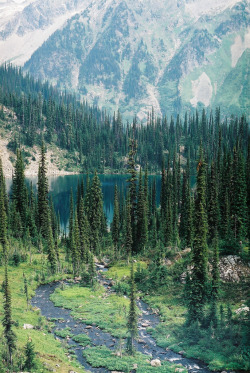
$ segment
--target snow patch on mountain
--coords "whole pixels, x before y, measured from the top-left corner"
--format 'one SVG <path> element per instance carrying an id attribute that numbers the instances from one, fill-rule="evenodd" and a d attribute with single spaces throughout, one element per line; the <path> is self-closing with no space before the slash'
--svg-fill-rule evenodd
<path id="1" fill-rule="evenodd" d="M 198 102 L 201 102 L 207 107 L 210 103 L 212 97 L 213 91 L 213 89 L 211 81 L 207 74 L 204 71 L 197 80 L 193 81 L 192 82 L 192 92 L 194 96 L 190 101 L 191 105 L 195 107 L 196 107 Z"/>
<path id="2" fill-rule="evenodd" d="M 16 33 L 11 35 L 7 40 L 0 40 L 0 48 L 1 52 L 0 59 L 0 63 L 7 62 L 13 62 L 17 65 L 21 66 L 30 58 L 34 51 L 38 49 L 58 28 L 62 27 L 65 22 L 68 19 L 69 13 L 57 18 L 55 23 L 54 23 L 49 27 L 45 29 L 39 29 L 29 32 L 22 36 L 17 35 Z M 73 16 L 74 12 L 70 15 Z"/>
<path id="3" fill-rule="evenodd" d="M 236 3 L 241 2 L 238 0 L 190 0 L 186 0 L 185 7 L 185 11 L 190 15 L 196 19 L 197 19 L 201 16 L 207 14 L 211 14 L 223 12 L 225 9 L 233 7 Z"/>
<path id="4" fill-rule="evenodd" d="M 250 28 L 248 28 L 248 30 L 243 39 L 240 35 L 235 36 L 234 44 L 231 47 L 232 66 L 233 67 L 235 67 L 239 59 L 247 48 L 250 48 Z"/>

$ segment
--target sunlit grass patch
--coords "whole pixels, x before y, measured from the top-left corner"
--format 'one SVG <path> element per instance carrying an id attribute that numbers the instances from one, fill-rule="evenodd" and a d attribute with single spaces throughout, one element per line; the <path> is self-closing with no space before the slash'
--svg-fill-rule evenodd
<path id="1" fill-rule="evenodd" d="M 183 373 L 186 373 L 187 371 L 183 366 L 175 365 L 168 362 L 162 362 L 161 367 L 153 367 L 150 365 L 150 361 L 147 356 L 137 352 L 134 356 L 130 356 L 126 354 L 123 354 L 122 357 L 105 347 L 93 347 L 82 352 L 84 356 L 90 364 L 94 367 L 104 367 L 112 371 L 116 371 L 129 372 L 135 368 L 137 373 L 149 373 L 153 372 L 162 373 L 173 373 L 177 371 L 176 368 L 179 366 Z"/>
<path id="2" fill-rule="evenodd" d="M 58 289 L 51 295 L 51 299 L 56 306 L 67 308 L 72 310 L 72 316 L 80 320 L 84 323 L 92 325 L 96 325 L 116 337 L 125 337 L 127 332 L 127 318 L 129 302 L 127 298 L 113 294 L 106 294 L 104 287 L 100 286 L 94 289 L 74 285 L 62 290 Z"/>

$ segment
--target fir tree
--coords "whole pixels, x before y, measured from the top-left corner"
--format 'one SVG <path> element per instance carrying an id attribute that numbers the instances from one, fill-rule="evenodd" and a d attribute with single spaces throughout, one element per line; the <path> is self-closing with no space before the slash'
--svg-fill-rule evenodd
<path id="1" fill-rule="evenodd" d="M 27 203 L 27 189 L 25 183 L 24 168 L 24 164 L 21 151 L 18 149 L 16 154 L 17 156 L 16 163 L 14 169 L 13 181 L 12 186 L 12 199 L 17 212 L 19 212 L 21 219 L 23 227 L 25 227 L 26 223 Z"/>
<path id="2" fill-rule="evenodd" d="M 7 347 L 7 355 L 8 361 L 12 366 L 12 361 L 13 353 L 16 348 L 16 336 L 12 329 L 13 323 L 11 313 L 11 296 L 8 279 L 7 263 L 5 263 L 5 275 L 3 287 L 3 294 L 4 300 L 3 302 L 4 314 L 2 322 L 4 330 L 3 333 L 6 341 Z"/>
<path id="3" fill-rule="evenodd" d="M 134 341 L 138 334 L 137 320 L 136 307 L 136 300 L 134 276 L 134 271 L 133 262 L 131 265 L 130 286 L 130 302 L 127 327 L 128 329 L 127 347 L 127 351 L 129 355 L 133 355 L 134 353 Z"/>
<path id="4" fill-rule="evenodd" d="M 50 223 L 48 228 L 49 232 L 47 234 L 47 244 L 48 260 L 52 274 L 56 272 L 56 255 L 54 243 L 52 229 Z"/>
<path id="5" fill-rule="evenodd" d="M 49 228 L 49 214 L 48 193 L 48 182 L 46 172 L 47 174 L 46 166 L 45 161 L 46 163 L 45 154 L 45 146 L 43 142 L 42 141 L 41 150 L 41 156 L 39 165 L 38 176 L 38 227 L 40 232 L 44 238 L 48 238 Z"/>
<path id="6" fill-rule="evenodd" d="M 142 178 L 142 172 L 140 168 L 139 183 L 138 195 L 137 204 L 137 230 L 136 228 L 137 236 L 137 242 L 136 240 L 137 247 L 137 251 L 139 251 L 144 248 L 147 242 L 148 237 L 147 216 L 147 203 L 145 200 L 145 194 L 144 196 L 145 187 L 143 187 Z"/>
<path id="7" fill-rule="evenodd" d="M 232 223 L 232 227 L 234 234 L 234 238 L 238 240 L 242 240 L 246 237 L 247 229 L 247 204 L 246 206 L 247 199 L 246 186 L 245 167 L 243 158 L 242 153 L 235 149 L 234 150 L 233 169 L 232 182 L 231 209 Z"/>
<path id="8" fill-rule="evenodd" d="M 28 286 L 27 279 L 24 273 L 23 272 L 24 286 L 24 291 L 26 299 L 26 303 L 27 307 L 26 310 L 28 310 L 29 302 L 28 290 Z"/>
<path id="9" fill-rule="evenodd" d="M 101 237 L 103 226 L 104 215 L 103 210 L 103 200 L 100 181 L 96 171 L 92 181 L 90 191 L 89 201 L 88 220 L 90 225 L 91 233 L 90 240 L 92 249 L 96 253 L 100 252 L 99 251 L 100 239 Z"/>
<path id="10" fill-rule="evenodd" d="M 129 196 L 131 207 L 130 211 L 131 217 L 131 223 L 133 244 L 133 250 L 135 250 L 136 238 L 136 221 L 137 199 L 137 195 L 136 191 L 137 181 L 137 175 L 136 171 L 135 158 L 137 149 L 137 145 L 136 141 L 133 136 L 133 139 L 130 139 L 129 149 L 128 171 L 130 174 L 130 178 L 128 179 L 129 187 Z"/>
<path id="11" fill-rule="evenodd" d="M 187 322 L 189 324 L 197 320 L 201 322 L 203 319 L 203 310 L 207 295 L 207 227 L 206 204 L 206 183 L 206 170 L 202 150 L 201 148 L 197 172 L 197 187 L 195 203 L 195 212 L 194 235 L 194 240 L 192 250 L 192 260 L 193 268 L 190 283 L 190 295 L 188 298 L 188 311 Z"/>
<path id="12" fill-rule="evenodd" d="M 89 224 L 87 218 L 87 217 L 84 211 L 84 204 L 83 199 L 82 197 L 80 201 L 79 216 L 79 222 L 80 242 L 80 252 L 81 262 L 87 262 L 87 254 L 90 248 L 89 239 Z"/>
<path id="13" fill-rule="evenodd" d="M 217 181 L 218 175 L 215 168 L 215 164 L 216 163 L 212 162 L 211 169 L 209 187 L 210 185 L 209 191 L 208 212 L 208 216 L 209 238 L 211 243 L 214 238 L 217 233 L 219 224 L 219 213 L 218 192 L 218 188 Z"/>
<path id="14" fill-rule="evenodd" d="M 126 252 L 128 263 L 129 261 L 131 256 L 133 241 L 132 235 L 131 218 L 131 207 L 129 195 L 128 193 L 126 204 L 126 225 L 125 236 L 125 240 L 124 244 Z"/>
<path id="15" fill-rule="evenodd" d="M 7 253 L 7 218 L 5 208 L 4 197 L 3 192 L 3 188 L 0 188 L 0 243 L 2 247 L 3 251 L 3 254 L 6 255 Z"/>
<path id="16" fill-rule="evenodd" d="M 119 207 L 118 192 L 117 185 L 115 186 L 114 203 L 114 213 L 111 230 L 112 232 L 112 237 L 116 255 L 117 253 L 118 245 L 119 241 L 120 221 L 119 223 L 120 217 Z"/>
<path id="17" fill-rule="evenodd" d="M 35 354 L 34 345 L 31 339 L 32 338 L 29 338 L 25 346 L 25 358 L 26 356 L 24 367 L 26 369 L 29 371 L 35 368 L 36 367 L 35 360 Z"/>

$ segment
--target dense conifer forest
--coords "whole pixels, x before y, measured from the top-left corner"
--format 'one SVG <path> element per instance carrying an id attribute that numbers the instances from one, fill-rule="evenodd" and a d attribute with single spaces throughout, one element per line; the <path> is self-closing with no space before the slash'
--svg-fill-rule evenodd
<path id="1" fill-rule="evenodd" d="M 112 118 L 103 111 L 86 103 L 79 103 L 75 97 L 56 91 L 48 83 L 42 84 L 22 74 L 21 70 L 3 65 L 0 69 L 0 116 L 5 124 L 8 119 L 2 108 L 7 107 L 18 117 L 18 128 L 9 146 L 16 154 L 11 193 L 7 194 L 4 173 L 4 164 L 0 164 L 0 250 L 3 306 L 1 310 L 2 326 L 0 372 L 24 370 L 47 372 L 43 352 L 37 341 L 41 332 L 51 331 L 53 319 L 46 322 L 33 314 L 30 303 L 31 296 L 38 285 L 56 280 L 75 278 L 78 282 L 66 299 L 63 287 L 52 296 L 59 305 L 73 309 L 74 317 L 80 317 L 73 291 L 91 289 L 90 303 L 100 290 L 99 278 L 96 272 L 96 263 L 103 262 L 109 266 L 108 277 L 116 273 L 112 287 L 119 297 L 128 296 L 122 323 L 125 332 L 121 333 L 121 341 L 127 339 L 123 354 L 115 358 L 141 362 L 134 343 L 138 337 L 138 314 L 136 300 L 138 296 L 146 300 L 161 316 L 159 327 L 150 331 L 159 346 L 169 347 L 185 356 L 202 359 L 213 369 L 250 370 L 250 313 L 237 314 L 236 310 L 244 298 L 244 307 L 250 307 L 248 294 L 249 278 L 230 284 L 220 281 L 220 259 L 228 255 L 240 258 L 242 265 L 250 264 L 250 130 L 245 116 L 239 117 L 221 118 L 219 108 L 209 114 L 204 111 L 184 114 L 184 118 L 155 118 L 153 108 L 145 125 L 134 119 L 132 124 L 124 124 L 118 110 Z M 60 218 L 55 211 L 49 192 L 46 164 L 46 146 L 51 142 L 74 153 L 82 171 L 95 174 L 84 183 L 80 175 L 77 193 L 70 196 L 69 231 L 67 235 L 60 230 Z M 115 188 L 113 220 L 109 228 L 103 210 L 103 199 L 99 175 L 105 167 L 120 173 L 126 166 L 127 180 L 126 197 Z M 25 180 L 25 162 L 22 146 L 40 146 L 37 192 Z M 161 172 L 161 186 L 160 207 L 156 203 L 156 185 L 148 182 L 149 173 Z M 26 314 L 36 326 L 31 338 L 27 333 L 24 339 L 18 317 L 24 322 Z M 101 350 L 101 365 L 113 371 L 113 357 L 105 350 Z M 94 347 L 84 352 L 88 361 L 96 360 L 97 352 Z M 155 370 L 145 367 L 143 361 L 141 372 L 172 372 L 164 366 Z M 115 336 L 116 320 L 112 328 L 106 324 L 100 327 Z M 66 373 L 69 366 L 64 356 L 59 362 Z M 59 352 L 55 349 L 54 360 L 58 359 Z M 103 355 L 110 364 L 103 365 Z M 21 280 L 16 289 L 15 278 Z M 49 343 L 53 347 L 54 340 L 50 336 Z M 176 307 L 173 315 L 168 312 Z"/>

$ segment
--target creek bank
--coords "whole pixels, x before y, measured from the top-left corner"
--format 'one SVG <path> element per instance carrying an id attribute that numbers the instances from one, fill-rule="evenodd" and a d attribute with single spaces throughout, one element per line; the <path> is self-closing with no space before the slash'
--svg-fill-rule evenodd
<path id="1" fill-rule="evenodd" d="M 103 373 L 110 371 L 105 368 L 93 368 L 87 361 L 83 355 L 83 350 L 88 348 L 88 346 L 84 347 L 74 340 L 76 335 L 85 334 L 90 338 L 92 346 L 105 346 L 113 351 L 118 350 L 119 342 L 117 338 L 102 330 L 97 326 L 84 324 L 83 321 L 74 319 L 71 315 L 71 311 L 62 307 L 56 307 L 50 299 L 51 295 L 59 285 L 67 282 L 60 282 L 40 286 L 36 291 L 36 295 L 32 298 L 31 302 L 32 306 L 39 308 L 42 315 L 48 319 L 53 320 L 55 325 L 53 331 L 56 338 L 63 341 L 65 339 L 55 334 L 56 331 L 62 331 L 68 327 L 70 331 L 70 335 L 66 337 L 66 342 L 70 349 L 68 354 L 69 360 L 71 357 L 70 350 L 75 354 L 78 361 L 90 372 Z M 159 316 L 142 300 L 138 300 L 137 304 L 141 314 L 138 321 L 139 338 L 135 345 L 136 350 L 148 356 L 150 362 L 156 360 L 161 362 L 166 361 L 176 364 L 181 364 L 183 368 L 187 368 L 190 373 L 210 373 L 211 371 L 202 363 L 194 359 L 188 359 L 170 350 L 159 347 L 151 335 L 147 330 L 148 327 L 155 328 L 160 322 Z M 111 286 L 106 284 L 106 280 L 101 274 L 106 270 L 103 265 L 97 265 L 98 269 L 98 280 L 106 289 L 107 293 L 114 293 Z M 182 368 L 177 367 L 179 372 Z"/>

